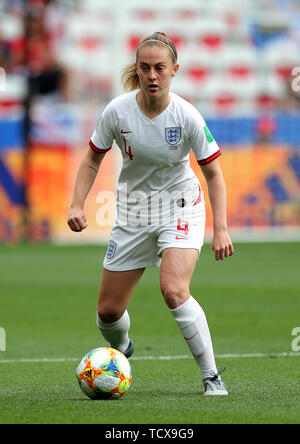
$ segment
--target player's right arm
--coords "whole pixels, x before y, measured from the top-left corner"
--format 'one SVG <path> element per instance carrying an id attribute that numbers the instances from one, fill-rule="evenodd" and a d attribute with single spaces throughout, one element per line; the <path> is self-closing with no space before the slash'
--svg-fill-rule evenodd
<path id="1" fill-rule="evenodd" d="M 80 232 L 87 227 L 87 219 L 84 210 L 84 205 L 89 192 L 96 178 L 102 161 L 106 153 L 99 153 L 90 148 L 82 160 L 76 176 L 74 191 L 67 222 L 71 230 L 76 232 Z"/>

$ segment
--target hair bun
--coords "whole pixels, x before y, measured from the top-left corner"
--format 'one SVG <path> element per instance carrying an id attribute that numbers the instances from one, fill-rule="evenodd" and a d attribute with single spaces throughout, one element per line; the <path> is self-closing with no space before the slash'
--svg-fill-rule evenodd
<path id="1" fill-rule="evenodd" d="M 168 36 L 165 32 L 161 31 L 157 31 L 157 35 L 158 34 L 162 35 L 168 38 Z"/>

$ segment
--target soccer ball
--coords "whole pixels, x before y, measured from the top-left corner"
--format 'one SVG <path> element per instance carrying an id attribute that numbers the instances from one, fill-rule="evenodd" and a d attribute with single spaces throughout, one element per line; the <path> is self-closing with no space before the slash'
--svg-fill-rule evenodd
<path id="1" fill-rule="evenodd" d="M 131 384 L 132 376 L 131 368 L 128 360 L 120 351 L 107 347 L 101 347 L 90 351 L 81 361 L 76 371 L 76 375 L 80 386 L 83 392 L 91 399 L 117 399 L 125 395 Z"/>

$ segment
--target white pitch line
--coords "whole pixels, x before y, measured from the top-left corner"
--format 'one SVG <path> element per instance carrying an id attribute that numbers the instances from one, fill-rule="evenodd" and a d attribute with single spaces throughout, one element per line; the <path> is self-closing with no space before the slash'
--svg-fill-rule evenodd
<path id="1" fill-rule="evenodd" d="M 283 352 L 281 353 L 270 353 L 264 354 L 264 353 L 244 354 L 224 354 L 216 355 L 216 358 L 262 358 L 267 357 L 271 358 L 282 357 L 300 357 L 300 353 L 292 352 Z"/>
<path id="2" fill-rule="evenodd" d="M 224 359 L 231 358 L 260 358 L 295 357 L 300 357 L 300 353 L 290 352 L 285 352 L 281 353 L 264 353 L 242 354 L 220 354 L 215 355 L 215 358 L 220 358 Z M 71 362 L 78 362 L 81 360 L 78 358 L 46 358 L 28 359 L 14 359 L 0 360 L 0 364 L 21 363 L 48 363 Z M 190 359 L 193 357 L 190 355 L 181 355 L 177 356 L 155 356 L 133 357 L 129 360 L 137 360 L 141 361 L 146 360 L 171 360 Z"/>

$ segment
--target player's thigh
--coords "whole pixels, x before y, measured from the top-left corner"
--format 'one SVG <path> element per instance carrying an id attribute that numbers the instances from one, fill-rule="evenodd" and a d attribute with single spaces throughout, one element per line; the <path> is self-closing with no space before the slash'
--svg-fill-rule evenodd
<path id="1" fill-rule="evenodd" d="M 191 248 L 166 248 L 162 253 L 162 260 L 160 270 L 160 287 L 165 300 L 169 308 L 175 308 L 185 302 L 190 297 L 190 283 L 199 255 L 199 250 Z"/>
<path id="2" fill-rule="evenodd" d="M 104 268 L 103 269 L 98 299 L 98 314 L 103 321 L 112 322 L 120 318 L 126 309 L 130 301 L 132 294 L 142 275 L 145 269 L 144 268 L 126 271 L 110 271 Z"/>

